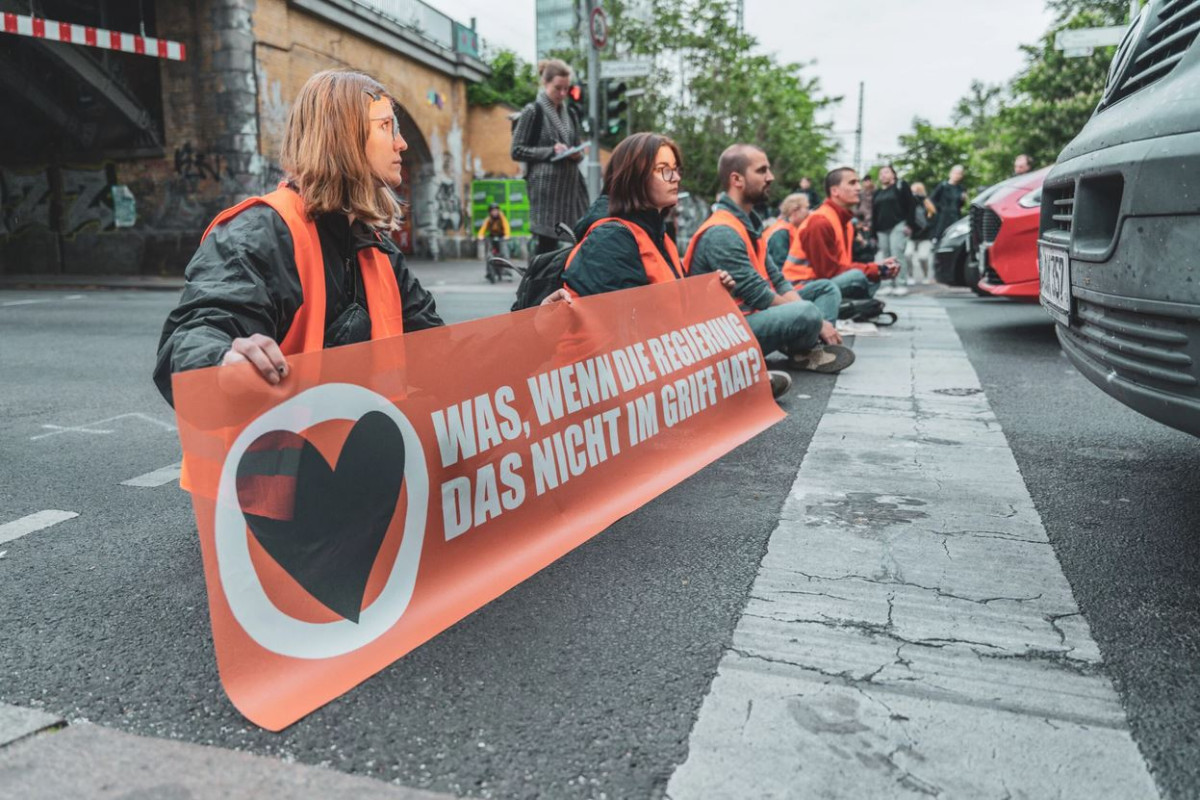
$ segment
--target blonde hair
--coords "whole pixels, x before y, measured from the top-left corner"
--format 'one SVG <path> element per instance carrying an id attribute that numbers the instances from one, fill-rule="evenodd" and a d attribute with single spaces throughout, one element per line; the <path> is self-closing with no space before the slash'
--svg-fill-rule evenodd
<path id="1" fill-rule="evenodd" d="M 565 62 L 559 59 L 546 59 L 538 62 L 538 73 L 540 78 L 543 83 L 547 83 L 561 76 L 565 76 L 569 79 L 571 75 L 571 69 Z"/>
<path id="2" fill-rule="evenodd" d="M 936 214 L 936 208 L 928 197 L 923 197 L 922 200 L 927 216 L 931 218 Z M 914 194 L 918 193 L 925 195 L 927 190 L 922 182 L 914 182 L 911 186 L 911 190 Z"/>
<path id="3" fill-rule="evenodd" d="M 806 194 L 800 193 L 794 193 L 787 196 L 781 203 L 779 213 L 780 217 L 786 219 L 803 205 L 809 205 L 809 199 Z"/>
<path id="4" fill-rule="evenodd" d="M 366 156 L 366 144 L 369 133 L 369 107 L 372 102 L 391 97 L 378 81 L 362 73 L 349 70 L 326 70 L 313 75 L 303 86 L 290 109 L 281 148 L 280 164 L 289 182 L 294 185 L 303 200 L 306 213 L 313 218 L 326 213 L 346 213 L 375 228 L 396 229 L 404 209 L 396 196 L 373 172 Z"/>

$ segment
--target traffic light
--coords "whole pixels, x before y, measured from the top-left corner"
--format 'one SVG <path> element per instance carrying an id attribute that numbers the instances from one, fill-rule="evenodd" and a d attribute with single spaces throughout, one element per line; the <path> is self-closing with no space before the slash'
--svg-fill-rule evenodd
<path id="1" fill-rule="evenodd" d="M 571 85 L 568 91 L 567 99 L 575 113 L 576 118 L 580 121 L 584 133 L 590 133 L 589 117 L 587 103 L 586 93 L 583 85 L 577 83 Z"/>
<path id="2" fill-rule="evenodd" d="M 627 86 L 625 82 L 614 83 L 606 80 L 604 96 L 605 100 L 604 119 L 606 120 L 604 129 L 610 136 L 619 136 L 626 123 L 626 112 L 628 108 L 628 103 L 625 97 Z"/>

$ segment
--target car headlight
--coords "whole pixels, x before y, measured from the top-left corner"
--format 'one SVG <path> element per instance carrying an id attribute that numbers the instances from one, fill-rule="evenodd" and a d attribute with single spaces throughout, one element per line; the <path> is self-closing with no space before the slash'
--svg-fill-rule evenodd
<path id="1" fill-rule="evenodd" d="M 1028 209 L 1040 207 L 1042 198 L 1042 187 L 1038 187 L 1022 196 L 1018 201 L 1018 205 Z"/>
<path id="2" fill-rule="evenodd" d="M 970 217 L 968 216 L 960 219 L 948 226 L 943 235 L 944 238 L 948 238 L 968 235 L 970 227 Z"/>

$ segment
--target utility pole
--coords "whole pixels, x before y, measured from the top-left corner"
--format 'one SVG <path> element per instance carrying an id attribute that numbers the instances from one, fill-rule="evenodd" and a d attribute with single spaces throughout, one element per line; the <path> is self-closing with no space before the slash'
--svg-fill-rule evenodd
<path id="1" fill-rule="evenodd" d="M 862 149 L 863 127 L 864 94 L 865 82 L 860 81 L 858 102 L 857 125 L 855 132 L 854 167 L 857 173 L 862 174 Z"/>
<path id="2" fill-rule="evenodd" d="M 586 169 L 585 177 L 590 198 L 594 199 L 600 194 L 601 180 L 599 118 L 600 100 L 599 95 L 601 90 L 599 53 L 593 40 L 591 25 L 593 9 L 597 6 L 598 0 L 580 0 L 585 10 L 582 15 L 583 39 L 587 44 L 588 52 L 587 76 L 588 80 L 588 108 L 590 135 L 590 147 L 585 161 Z"/>

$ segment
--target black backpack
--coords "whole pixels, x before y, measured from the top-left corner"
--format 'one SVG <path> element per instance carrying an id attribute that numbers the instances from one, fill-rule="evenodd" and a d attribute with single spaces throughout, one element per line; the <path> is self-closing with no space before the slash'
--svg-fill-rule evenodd
<path id="1" fill-rule="evenodd" d="M 563 275 L 568 257 L 574 248 L 574 245 L 567 245 L 550 252 L 540 254 L 531 258 L 522 275 L 511 310 L 516 311 L 537 306 L 549 295 L 563 287 Z"/>
<path id="2" fill-rule="evenodd" d="M 839 305 L 838 319 L 849 319 L 856 322 L 870 322 L 885 327 L 894 324 L 898 318 L 894 312 L 885 311 L 883 302 L 873 298 L 845 300 Z"/>
<path id="3" fill-rule="evenodd" d="M 533 106 L 534 116 L 528 140 L 525 144 L 530 147 L 535 147 L 539 141 L 543 122 L 543 112 L 540 106 L 535 101 L 527 105 L 527 107 Z M 521 115 L 522 114 L 518 114 L 511 118 L 511 131 L 514 135 Z"/>

